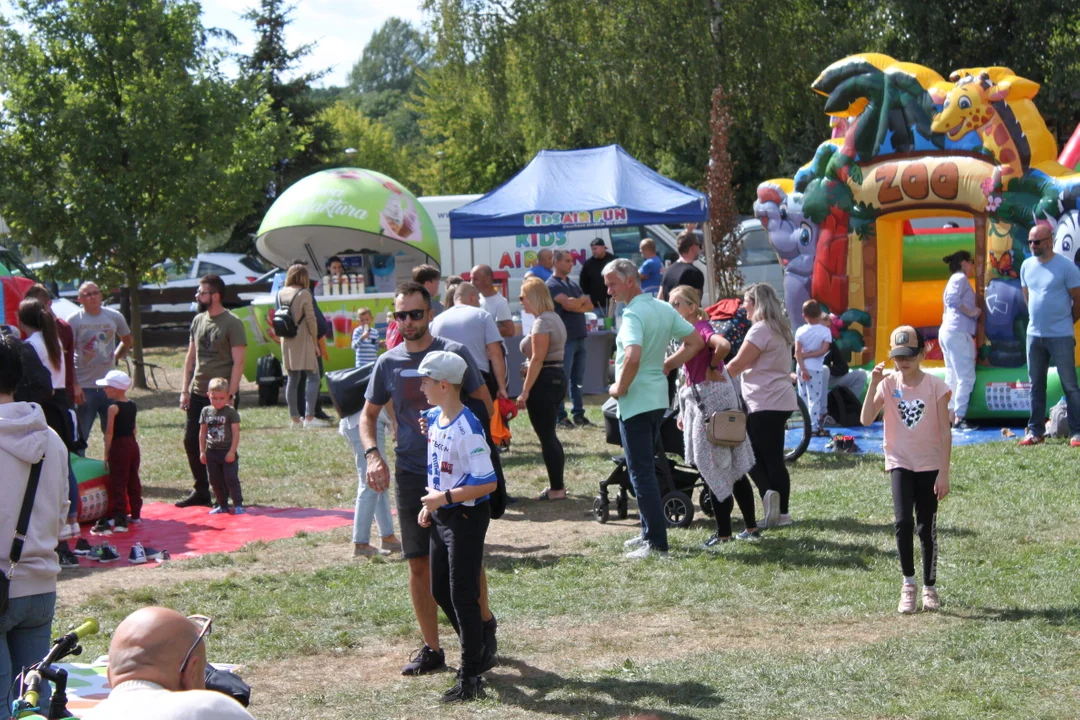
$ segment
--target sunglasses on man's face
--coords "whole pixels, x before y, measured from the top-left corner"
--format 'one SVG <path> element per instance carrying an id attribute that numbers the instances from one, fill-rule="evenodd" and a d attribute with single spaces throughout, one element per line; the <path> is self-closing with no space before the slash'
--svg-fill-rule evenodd
<path id="1" fill-rule="evenodd" d="M 192 655 L 199 643 L 212 633 L 212 619 L 206 616 L 200 615 L 192 615 L 187 618 L 201 628 L 195 641 L 187 652 L 180 667 L 180 674 L 183 674 Z"/>
<path id="2" fill-rule="evenodd" d="M 1035 246 L 1040 244 L 1046 240 L 1046 238 L 1032 238 L 1027 241 L 1029 245 Z"/>
<path id="3" fill-rule="evenodd" d="M 396 311 L 391 314 L 398 322 L 403 322 L 409 319 L 416 321 L 422 320 L 426 313 L 426 310 L 411 310 L 407 311 Z"/>

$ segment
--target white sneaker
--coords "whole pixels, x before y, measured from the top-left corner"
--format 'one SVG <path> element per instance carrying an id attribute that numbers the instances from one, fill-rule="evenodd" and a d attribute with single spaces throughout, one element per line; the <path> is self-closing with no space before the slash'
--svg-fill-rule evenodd
<path id="1" fill-rule="evenodd" d="M 58 537 L 58 540 L 66 540 L 78 538 L 81 534 L 81 530 L 78 522 L 70 523 L 64 525 Z"/>
<path id="2" fill-rule="evenodd" d="M 778 525 L 780 513 L 780 497 L 778 492 L 773 490 L 769 490 L 764 493 L 763 499 L 764 515 L 763 522 L 765 527 L 775 527 Z"/>
<path id="3" fill-rule="evenodd" d="M 646 542 L 643 536 L 639 535 L 624 542 L 624 548 L 637 548 L 645 544 Z"/>
<path id="4" fill-rule="evenodd" d="M 789 526 L 793 524 L 793 521 L 790 514 L 783 514 L 782 512 L 779 516 L 776 526 L 779 527 Z"/>
<path id="5" fill-rule="evenodd" d="M 642 544 L 639 548 L 630 552 L 625 554 L 625 559 L 643 559 L 655 556 L 662 559 L 668 559 L 668 551 L 658 551 L 652 548 L 652 546 L 648 544 Z"/>
<path id="6" fill-rule="evenodd" d="M 898 604 L 898 612 L 904 614 L 911 614 L 917 612 L 917 604 L 916 597 L 917 589 L 915 585 L 903 584 L 900 600 Z"/>
<path id="7" fill-rule="evenodd" d="M 320 419 L 316 418 L 309 419 L 304 419 L 303 424 L 304 429 L 315 428 L 320 428 L 329 427 L 329 423 Z"/>

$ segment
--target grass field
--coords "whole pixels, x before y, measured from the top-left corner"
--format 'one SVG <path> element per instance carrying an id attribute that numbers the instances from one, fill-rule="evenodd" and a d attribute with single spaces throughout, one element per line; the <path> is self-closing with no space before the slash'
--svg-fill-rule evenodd
<path id="1" fill-rule="evenodd" d="M 443 708 L 437 696 L 452 683 L 450 674 L 403 679 L 398 670 L 419 642 L 406 591 L 406 568 L 401 562 L 353 561 L 348 529 L 250 545 L 242 551 L 148 568 L 65 571 L 60 580 L 57 630 L 91 614 L 109 631 L 129 612 L 148 603 L 214 616 L 210 660 L 242 663 L 254 691 L 253 713 L 260 718 L 612 718 L 652 713 L 662 718 L 1080 718 L 1080 454 L 1058 441 L 1030 450 L 1002 444 L 960 448 L 954 454 L 951 491 L 939 516 L 941 613 L 898 616 L 900 575 L 893 542 L 891 501 L 881 458 L 807 455 L 792 467 L 794 526 L 770 531 L 758 544 L 730 543 L 714 554 L 697 549 L 714 527 L 701 513 L 691 529 L 671 532 L 672 562 L 622 560 L 622 542 L 635 532 L 635 505 L 628 520 L 599 525 L 588 516 L 597 484 L 612 468 L 601 430 L 562 432 L 567 452 L 570 501 L 549 503 L 523 499 L 490 528 L 488 569 L 492 607 L 500 619 L 500 666 L 489 674 L 488 700 L 463 708 Z M 285 407 L 259 408 L 242 405 L 241 479 L 250 504 L 351 507 L 356 483 L 349 446 L 332 430 L 289 432 Z M 174 501 L 190 487 L 175 391 L 139 394 L 144 493 L 148 501 Z M 546 486 L 538 443 L 523 415 L 512 424 L 515 445 L 504 461 L 512 494 L 529 499 Z M 149 359 L 171 368 L 170 381 L 178 388 L 178 352 L 157 352 Z M 107 651 L 107 632 L 87 642 L 88 657 Z M 451 627 L 442 624 L 448 660 L 459 651 Z M 100 436 L 95 436 L 90 453 L 100 457 Z M 589 417 L 599 423 L 599 407 L 590 406 Z"/>

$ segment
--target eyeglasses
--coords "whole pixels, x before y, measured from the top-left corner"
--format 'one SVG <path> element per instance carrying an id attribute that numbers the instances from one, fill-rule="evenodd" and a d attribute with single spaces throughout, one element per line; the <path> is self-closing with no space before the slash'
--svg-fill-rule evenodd
<path id="1" fill-rule="evenodd" d="M 396 311 L 391 314 L 398 322 L 404 322 L 407 318 L 416 321 L 422 320 L 427 311 L 425 310 L 412 310 L 408 311 Z"/>
<path id="2" fill-rule="evenodd" d="M 100 290 L 93 291 L 88 291 L 80 292 L 78 296 L 81 297 L 86 298 L 98 296 L 101 296 L 102 294 Z"/>
<path id="3" fill-rule="evenodd" d="M 1042 243 L 1047 238 L 1039 238 L 1037 239 L 1030 239 L 1027 241 L 1029 245 L 1038 245 Z"/>
<path id="4" fill-rule="evenodd" d="M 192 615 L 187 618 L 194 623 L 201 626 L 199 633 L 195 641 L 187 652 L 181 665 L 179 672 L 183 675 L 192 654 L 200 642 L 210 635 L 212 630 L 212 618 L 201 615 Z"/>

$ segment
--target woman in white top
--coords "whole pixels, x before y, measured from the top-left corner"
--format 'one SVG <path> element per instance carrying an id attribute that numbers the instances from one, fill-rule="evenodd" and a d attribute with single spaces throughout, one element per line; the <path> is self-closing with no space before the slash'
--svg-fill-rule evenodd
<path id="1" fill-rule="evenodd" d="M 969 399 L 975 382 L 976 349 L 974 337 L 977 329 L 977 319 L 982 314 L 969 280 L 974 274 L 974 263 L 971 253 L 966 250 L 961 250 L 943 258 L 951 273 L 943 298 L 944 311 L 938 337 L 946 367 L 945 381 L 952 393 L 949 403 L 950 419 L 954 428 L 961 430 L 968 429 L 965 419 Z"/>
<path id="2" fill-rule="evenodd" d="M 18 314 L 20 330 L 27 336 L 26 341 L 33 347 L 44 365 L 50 372 L 53 390 L 65 389 L 65 368 L 63 352 L 54 320 L 43 304 L 37 299 L 25 299 L 20 303 Z"/>

